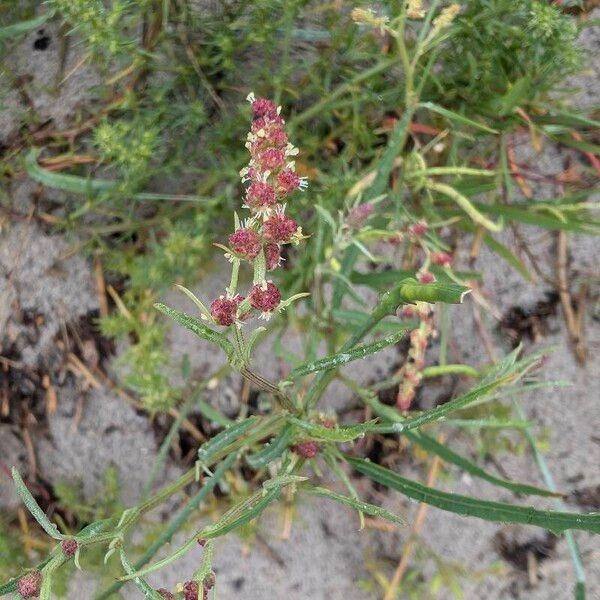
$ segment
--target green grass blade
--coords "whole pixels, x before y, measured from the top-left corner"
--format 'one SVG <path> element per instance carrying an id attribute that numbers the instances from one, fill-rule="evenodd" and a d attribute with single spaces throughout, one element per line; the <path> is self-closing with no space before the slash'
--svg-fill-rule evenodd
<path id="1" fill-rule="evenodd" d="M 441 491 L 402 477 L 390 470 L 365 460 L 345 456 L 346 461 L 359 472 L 380 484 L 400 492 L 413 499 L 453 513 L 501 523 L 517 523 L 542 527 L 558 534 L 570 529 L 579 529 L 600 534 L 600 514 L 583 514 L 564 512 L 539 510 L 529 506 L 521 506 L 505 503 L 488 501 Z"/>
<path id="2" fill-rule="evenodd" d="M 40 151 L 39 149 L 31 149 L 25 159 L 25 168 L 28 175 L 34 180 L 48 187 L 86 196 L 92 196 L 104 192 L 118 189 L 118 182 L 94 178 L 84 177 L 62 173 L 58 173 L 42 168 L 37 161 Z M 154 201 L 171 200 L 196 202 L 204 199 L 197 196 L 165 194 L 144 192 L 130 194 L 131 199 L 143 201 Z"/>
<path id="3" fill-rule="evenodd" d="M 419 104 L 419 108 L 424 108 L 441 115 L 452 121 L 468 125 L 474 128 L 487 132 L 487 133 L 498 134 L 498 131 L 483 124 L 479 123 L 460 114 L 447 109 L 431 102 L 424 102 Z"/>
<path id="4" fill-rule="evenodd" d="M 469 460 L 458 454 L 453 451 L 433 438 L 421 432 L 415 433 L 410 431 L 406 433 L 409 440 L 429 452 L 435 454 L 448 463 L 459 467 L 464 471 L 474 476 L 487 481 L 497 486 L 502 487 L 516 493 L 546 497 L 556 497 L 561 495 L 553 491 L 512 481 L 492 475 Z"/>

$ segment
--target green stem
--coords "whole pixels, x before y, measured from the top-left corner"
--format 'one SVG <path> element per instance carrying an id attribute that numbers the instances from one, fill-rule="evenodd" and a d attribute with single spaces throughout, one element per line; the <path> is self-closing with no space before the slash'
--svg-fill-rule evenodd
<path id="1" fill-rule="evenodd" d="M 214 488 L 223 475 L 233 464 L 236 458 L 236 453 L 231 453 L 219 466 L 215 471 L 214 475 L 207 480 L 204 485 L 191 499 L 177 516 L 154 542 L 149 546 L 140 559 L 137 560 L 134 566 L 134 571 L 138 571 L 149 562 L 162 546 L 170 542 L 173 536 L 188 520 L 192 512 L 197 509 L 200 504 Z M 104 600 L 110 597 L 118 591 L 125 583 L 119 581 L 103 592 L 95 600 Z"/>

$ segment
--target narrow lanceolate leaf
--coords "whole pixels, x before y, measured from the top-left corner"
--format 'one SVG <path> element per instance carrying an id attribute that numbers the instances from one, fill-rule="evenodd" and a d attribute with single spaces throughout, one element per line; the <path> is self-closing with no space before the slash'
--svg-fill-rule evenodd
<path id="1" fill-rule="evenodd" d="M 213 320 L 209 310 L 191 291 L 183 286 L 176 284 L 176 287 L 181 290 L 184 294 L 190 298 L 198 308 L 200 312 L 209 322 L 213 322 Z"/>
<path id="2" fill-rule="evenodd" d="M 447 109 L 431 102 L 424 102 L 419 104 L 419 106 L 441 115 L 452 121 L 465 124 L 474 128 L 482 130 L 486 132 L 494 134 L 499 132 L 483 124 L 468 118 L 460 114 Z"/>
<path id="3" fill-rule="evenodd" d="M 279 434 L 261 450 L 251 455 L 246 456 L 246 461 L 250 467 L 258 470 L 267 466 L 282 455 L 291 442 L 294 434 L 294 427 L 289 423 L 284 426 Z"/>
<path id="4" fill-rule="evenodd" d="M 336 353 L 312 362 L 304 364 L 292 370 L 288 378 L 291 380 L 315 372 L 339 367 L 345 364 L 368 356 L 396 343 L 405 335 L 405 331 L 399 331 L 374 342 L 357 346 L 345 352 Z"/>
<path id="5" fill-rule="evenodd" d="M 510 380 L 513 377 L 509 375 L 485 384 L 479 385 L 469 392 L 444 404 L 422 413 L 415 417 L 406 419 L 403 421 L 387 425 L 380 425 L 375 428 L 381 433 L 399 433 L 420 427 L 431 422 L 442 420 L 449 414 L 453 412 L 466 407 L 476 401 L 484 398 L 497 388 Z"/>
<path id="6" fill-rule="evenodd" d="M 19 22 L 5 27 L 0 27 L 0 41 L 13 38 L 19 35 L 21 35 L 38 28 L 44 24 L 51 15 L 47 13 L 36 18 Z"/>
<path id="7" fill-rule="evenodd" d="M 469 474 L 516 493 L 546 497 L 560 497 L 561 495 L 552 491 L 534 486 L 515 482 L 492 475 L 469 460 L 458 454 L 453 451 L 433 438 L 428 436 L 421 432 L 417 434 L 409 431 L 406 435 L 410 441 L 420 446 L 427 451 L 438 456 L 447 463 L 456 465 Z"/>
<path id="8" fill-rule="evenodd" d="M 513 505 L 508 503 L 487 501 L 461 495 L 444 492 L 405 478 L 390 470 L 365 460 L 345 456 L 347 462 L 358 471 L 374 481 L 400 492 L 413 499 L 453 513 L 480 518 L 485 520 L 503 523 L 518 523 L 538 526 L 559 534 L 566 530 L 575 529 L 600 533 L 600 514 L 583 514 L 564 512 L 539 510 L 533 507 Z"/>
<path id="9" fill-rule="evenodd" d="M 341 495 L 326 488 L 309 486 L 301 488 L 302 492 L 306 492 L 312 494 L 328 498 L 355 509 L 362 513 L 378 518 L 382 518 L 396 524 L 405 524 L 405 521 L 401 517 L 390 512 L 385 509 L 349 496 Z"/>
<path id="10" fill-rule="evenodd" d="M 31 514 L 36 520 L 48 535 L 57 540 L 61 540 L 65 538 L 58 530 L 55 524 L 50 521 L 42 509 L 38 504 L 26 486 L 17 469 L 12 467 L 12 475 L 17 493 Z"/>
<path id="11" fill-rule="evenodd" d="M 430 190 L 443 194 L 452 200 L 476 223 L 493 232 L 500 232 L 503 228 L 502 223 L 495 223 L 480 212 L 471 201 L 471 200 L 452 187 L 445 184 L 428 180 L 425 186 Z"/>
<path id="12" fill-rule="evenodd" d="M 306 432 L 311 438 L 327 442 L 340 443 L 348 442 L 363 437 L 377 426 L 377 420 L 373 420 L 357 425 L 328 428 L 322 425 L 308 422 L 296 417 L 289 416 L 287 421 Z"/>
<path id="13" fill-rule="evenodd" d="M 40 150 L 32 148 L 25 158 L 25 167 L 28 175 L 34 180 L 50 188 L 63 190 L 68 192 L 90 196 L 118 189 L 119 182 L 54 172 L 41 167 L 37 160 Z M 131 199 L 142 201 L 160 201 L 164 200 L 189 201 L 196 202 L 203 199 L 197 196 L 170 194 L 162 194 L 138 192 L 129 195 Z"/>
<path id="14" fill-rule="evenodd" d="M 222 450 L 234 442 L 239 438 L 258 422 L 258 417 L 252 416 L 242 421 L 236 423 L 228 427 L 200 447 L 198 451 L 198 460 L 203 465 L 207 464 Z"/>
<path id="15" fill-rule="evenodd" d="M 234 354 L 234 348 L 230 341 L 222 334 L 211 329 L 205 325 L 199 320 L 185 313 L 167 306 L 161 303 L 157 303 L 153 305 L 157 310 L 170 317 L 191 331 L 199 337 L 213 343 L 217 344 L 225 353 L 230 359 Z"/>

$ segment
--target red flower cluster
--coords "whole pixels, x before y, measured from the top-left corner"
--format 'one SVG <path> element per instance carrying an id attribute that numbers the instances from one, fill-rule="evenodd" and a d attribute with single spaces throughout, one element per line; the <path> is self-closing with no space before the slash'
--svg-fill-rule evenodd
<path id="1" fill-rule="evenodd" d="M 273 271 L 280 266 L 282 259 L 282 244 L 299 243 L 302 238 L 302 232 L 295 220 L 286 215 L 284 201 L 293 191 L 304 188 L 307 182 L 295 172 L 295 163 L 289 158 L 297 154 L 297 149 L 289 143 L 284 121 L 280 114 L 280 108 L 266 98 L 255 98 L 252 93 L 249 97 L 253 118 L 246 145 L 250 153 L 250 163 L 240 173 L 243 182 L 247 182 L 244 207 L 250 210 L 251 216 L 228 237 L 229 246 L 227 255 L 232 261 L 240 259 L 253 264 L 255 284 L 246 299 L 232 290 L 213 301 L 210 308 L 211 316 L 218 325 L 227 327 L 239 322 L 249 315 L 252 308 L 260 311 L 266 319 L 281 304 L 281 294 L 275 285 L 265 277 L 266 271 Z"/>
<path id="2" fill-rule="evenodd" d="M 40 570 L 33 570 L 17 581 L 17 590 L 22 599 L 35 598 L 39 597 L 43 576 Z"/>

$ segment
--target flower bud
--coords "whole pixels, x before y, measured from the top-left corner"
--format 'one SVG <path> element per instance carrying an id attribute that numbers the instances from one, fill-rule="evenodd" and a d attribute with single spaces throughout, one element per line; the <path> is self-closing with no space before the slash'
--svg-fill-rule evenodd
<path id="1" fill-rule="evenodd" d="M 420 283 L 427 284 L 435 283 L 436 279 L 435 277 L 431 272 L 426 271 L 418 273 L 417 278 Z"/>
<path id="2" fill-rule="evenodd" d="M 252 100 L 251 103 L 251 107 L 254 118 L 258 118 L 265 117 L 271 119 L 278 117 L 278 107 L 271 101 L 265 98 L 260 97 Z"/>
<path id="3" fill-rule="evenodd" d="M 194 581 L 188 581 L 183 584 L 183 588 L 184 600 L 199 600 L 199 584 Z"/>
<path id="4" fill-rule="evenodd" d="M 176 596 L 164 588 L 161 588 L 157 590 L 158 594 L 167 600 L 176 600 Z"/>
<path id="5" fill-rule="evenodd" d="M 311 440 L 307 440 L 298 443 L 292 446 L 292 450 L 297 454 L 302 457 L 306 459 L 310 459 L 315 457 L 319 450 L 319 445 L 317 441 Z"/>
<path id="6" fill-rule="evenodd" d="M 73 557 L 78 549 L 78 542 L 74 539 L 67 539 L 62 541 L 60 545 L 63 553 L 67 557 Z"/>
<path id="7" fill-rule="evenodd" d="M 17 590 L 22 599 L 35 598 L 39 597 L 43 576 L 40 570 L 34 570 L 21 578 L 17 583 Z"/>
<path id="8" fill-rule="evenodd" d="M 419 221 L 418 223 L 412 224 L 408 227 L 408 233 L 416 237 L 422 237 L 426 233 L 428 229 L 428 224 L 423 221 Z"/>
<path id="9" fill-rule="evenodd" d="M 266 170 L 273 170 L 279 168 L 284 164 L 286 159 L 286 155 L 284 151 L 278 148 L 268 148 L 258 157 L 261 167 Z"/>
<path id="10" fill-rule="evenodd" d="M 441 267 L 450 267 L 452 260 L 452 256 L 445 252 L 441 251 L 431 252 L 431 261 L 435 264 Z"/>
<path id="11" fill-rule="evenodd" d="M 232 298 L 221 296 L 213 301 L 210 308 L 212 317 L 218 325 L 229 326 L 235 322 L 237 310 L 242 298 L 239 296 Z"/>
<path id="12" fill-rule="evenodd" d="M 284 169 L 277 175 L 276 180 L 278 191 L 284 195 L 288 194 L 296 189 L 300 188 L 302 185 L 302 180 L 293 170 L 289 169 Z"/>
<path id="13" fill-rule="evenodd" d="M 295 220 L 286 216 L 284 213 L 280 212 L 272 215 L 263 223 L 263 234 L 265 239 L 270 242 L 277 243 L 287 243 L 291 241 L 294 235 L 298 231 L 298 226 Z"/>
<path id="14" fill-rule="evenodd" d="M 240 228 L 230 235 L 228 238 L 229 243 L 233 251 L 240 257 L 249 260 L 253 260 L 259 254 L 261 247 L 261 241 L 257 232 L 250 228 Z"/>
<path id="15" fill-rule="evenodd" d="M 266 267 L 268 271 L 272 271 L 276 269 L 280 264 L 282 259 L 281 256 L 281 250 L 279 245 L 274 243 L 268 243 L 265 247 L 265 251 Z"/>
<path id="16" fill-rule="evenodd" d="M 258 181 L 254 181 L 248 188 L 246 192 L 246 205 L 252 210 L 258 210 L 273 207 L 277 202 L 275 190 L 272 186 L 266 183 Z"/>
<path id="17" fill-rule="evenodd" d="M 270 313 L 278 307 L 281 301 L 281 294 L 277 287 L 270 281 L 265 284 L 258 284 L 254 285 L 249 295 L 250 303 L 252 307 L 265 313 Z"/>
<path id="18" fill-rule="evenodd" d="M 346 219 L 347 225 L 353 229 L 357 230 L 361 228 L 366 222 L 372 214 L 375 206 L 371 203 L 364 203 L 357 206 L 351 210 Z"/>

